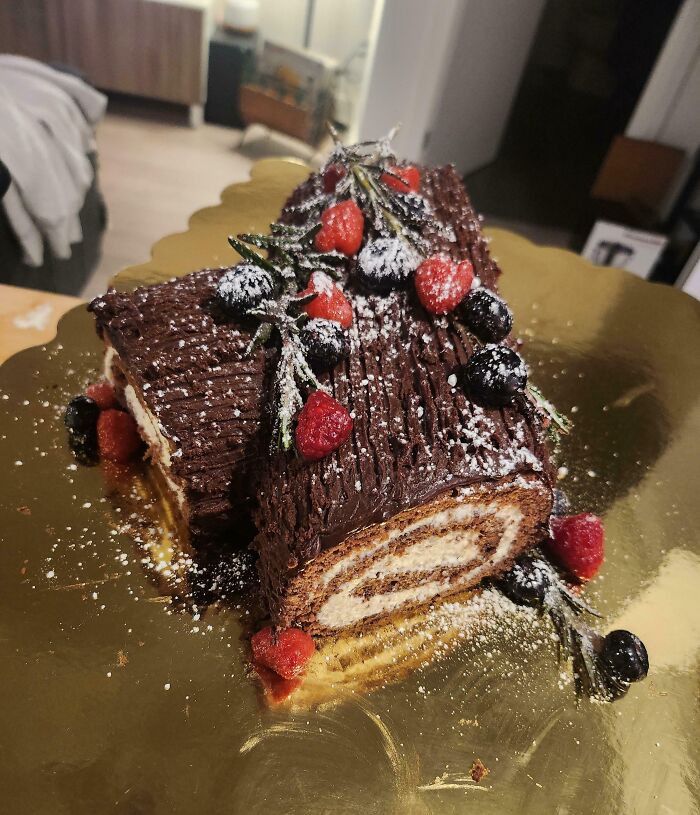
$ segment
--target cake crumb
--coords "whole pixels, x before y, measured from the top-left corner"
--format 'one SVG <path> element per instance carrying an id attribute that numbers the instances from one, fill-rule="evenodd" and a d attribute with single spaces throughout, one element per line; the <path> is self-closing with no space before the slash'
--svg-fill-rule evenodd
<path id="1" fill-rule="evenodd" d="M 475 783 L 480 783 L 482 779 L 486 777 L 491 772 L 478 757 L 472 764 L 470 770 L 470 776 Z"/>

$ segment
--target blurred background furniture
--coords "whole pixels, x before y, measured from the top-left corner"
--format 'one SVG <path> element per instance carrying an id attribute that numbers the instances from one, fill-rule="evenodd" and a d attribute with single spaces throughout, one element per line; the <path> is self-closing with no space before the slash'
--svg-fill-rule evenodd
<path id="1" fill-rule="evenodd" d="M 0 283 L 77 296 L 99 263 L 102 236 L 106 227 L 107 211 L 99 186 L 97 171 L 97 157 L 94 153 L 89 157 L 95 169 L 95 176 L 80 213 L 80 221 L 83 235 L 82 242 L 72 244 L 71 258 L 59 259 L 49 251 L 48 245 L 44 247 L 44 263 L 38 267 L 29 266 L 23 259 L 23 251 L 3 209 L 0 204 Z"/>
<path id="2" fill-rule="evenodd" d="M 283 46 L 266 41 L 254 62 L 249 62 L 245 81 L 240 90 L 241 115 L 247 125 L 260 124 L 314 146 L 318 144 L 325 132 L 325 123 L 333 119 L 336 77 L 338 65 L 336 60 L 310 52 L 306 49 Z"/>
<path id="3" fill-rule="evenodd" d="M 220 26 L 214 32 L 209 43 L 209 52 L 207 94 L 204 116 L 206 122 L 242 129 L 245 125 L 240 106 L 240 90 L 247 64 L 254 59 L 258 39 L 255 34 L 244 34 L 232 31 Z"/>
<path id="4" fill-rule="evenodd" d="M 4 181 L 0 186 L 0 283 L 66 294 L 78 294 L 99 263 L 103 231 L 106 227 L 106 208 L 99 186 L 94 128 L 104 115 L 107 99 L 72 71 L 53 69 L 34 60 L 19 55 L 0 55 L 0 117 L 3 121 L 0 137 L 0 148 Z"/>
<path id="5" fill-rule="evenodd" d="M 20 54 L 51 63 L 63 63 L 81 71 L 93 85 L 103 90 L 140 96 L 184 105 L 189 108 L 192 124 L 200 118 L 205 96 L 207 41 L 211 30 L 215 0 L 20 0 L 0 0 L 0 52 Z"/>

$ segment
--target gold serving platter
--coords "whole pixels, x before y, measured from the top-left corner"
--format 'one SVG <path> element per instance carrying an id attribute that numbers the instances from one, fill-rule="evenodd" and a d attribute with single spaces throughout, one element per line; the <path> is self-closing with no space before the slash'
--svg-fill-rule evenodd
<path id="1" fill-rule="evenodd" d="M 505 271 L 501 285 L 516 314 L 534 380 L 577 424 L 559 450 L 560 475 L 576 509 L 603 514 L 607 531 L 607 562 L 586 593 L 604 615 L 603 627 L 629 627 L 645 640 L 651 661 L 650 676 L 613 705 L 584 701 L 577 707 L 567 666 L 557 666 L 551 627 L 532 612 L 517 611 L 492 593 L 457 600 L 374 629 L 366 635 L 321 642 L 305 683 L 284 703 L 266 697 L 248 667 L 246 640 L 256 608 L 245 590 L 215 602 L 190 590 L 192 554 L 181 550 L 171 518 L 145 468 L 127 471 L 75 465 L 65 443 L 62 415 L 64 403 L 98 375 L 102 357 L 91 319 L 82 307 L 66 315 L 52 344 L 22 352 L 0 368 L 0 452 L 4 475 L 0 501 L 0 644 L 0 783 L 3 813 L 69 813 L 414 813 L 692 813 L 700 810 L 699 740 L 700 554 L 700 304 L 677 291 L 644 282 L 616 269 L 597 268 L 566 251 L 538 247 L 513 234 L 492 230 L 492 250 Z M 120 274 L 114 284 L 123 289 L 235 260 L 226 240 L 228 233 L 264 229 L 308 168 L 276 159 L 255 165 L 250 182 L 225 189 L 220 205 L 193 214 L 187 232 L 165 238 L 154 246 L 152 260 Z M 490 771 L 478 781 L 471 768 L 479 761 Z"/>

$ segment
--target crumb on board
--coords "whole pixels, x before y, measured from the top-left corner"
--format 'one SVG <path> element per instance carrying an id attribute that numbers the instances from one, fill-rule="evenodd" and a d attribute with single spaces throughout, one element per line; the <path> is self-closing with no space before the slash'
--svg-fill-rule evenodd
<path id="1" fill-rule="evenodd" d="M 475 783 L 478 783 L 490 773 L 490 771 L 478 757 L 472 764 L 470 770 L 470 776 Z"/>

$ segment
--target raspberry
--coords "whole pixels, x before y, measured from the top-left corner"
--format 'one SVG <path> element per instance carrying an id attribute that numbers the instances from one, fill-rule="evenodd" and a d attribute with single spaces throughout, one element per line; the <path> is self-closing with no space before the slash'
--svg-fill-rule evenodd
<path id="1" fill-rule="evenodd" d="M 311 393 L 299 415 L 295 434 L 296 448 L 303 457 L 309 460 L 319 460 L 340 447 L 349 437 L 353 427 L 353 420 L 344 406 L 323 391 L 318 390 Z"/>
<path id="2" fill-rule="evenodd" d="M 336 250 L 348 256 L 355 255 L 359 249 L 362 241 L 364 225 L 364 217 L 358 205 L 352 200 L 348 199 L 326 209 L 321 216 L 322 228 L 315 236 L 315 246 L 321 252 L 329 252 Z"/>
<path id="3" fill-rule="evenodd" d="M 136 423 L 131 415 L 123 411 L 113 409 L 109 409 L 100 413 L 97 424 L 97 432 L 99 452 L 101 457 L 110 461 L 118 463 L 125 463 L 132 459 L 141 447 L 141 439 L 138 432 Z"/>
<path id="4" fill-rule="evenodd" d="M 314 272 L 311 276 L 307 289 L 299 293 L 299 297 L 316 292 L 316 297 L 302 308 L 310 317 L 337 321 L 345 330 L 352 324 L 353 316 L 351 304 L 342 291 L 325 272 Z"/>
<path id="5" fill-rule="evenodd" d="M 102 411 L 115 407 L 117 403 L 113 386 L 109 382 L 101 381 L 90 385 L 86 390 L 86 395 L 94 401 Z"/>
<path id="6" fill-rule="evenodd" d="M 474 277 L 472 263 L 466 259 L 458 264 L 448 258 L 433 255 L 422 262 L 415 273 L 415 285 L 418 297 L 424 308 L 432 314 L 443 315 L 453 310 L 464 298 L 471 286 Z"/>
<path id="7" fill-rule="evenodd" d="M 301 686 L 303 681 L 302 677 L 298 676 L 291 679 L 286 679 L 280 676 L 273 671 L 258 663 L 253 662 L 253 666 L 260 680 L 265 692 L 265 698 L 268 704 L 275 705 L 279 704 L 285 701 Z"/>
<path id="8" fill-rule="evenodd" d="M 328 194 L 335 192 L 337 185 L 347 174 L 346 168 L 342 164 L 332 163 L 326 167 L 322 178 L 324 191 Z"/>
<path id="9" fill-rule="evenodd" d="M 381 179 L 386 185 L 399 192 L 418 192 L 420 187 L 420 172 L 416 167 L 409 165 L 404 167 L 398 166 L 390 166 L 388 169 L 391 174 L 385 173 L 381 174 Z"/>
<path id="10" fill-rule="evenodd" d="M 590 579 L 597 573 L 604 560 L 604 529 L 601 519 L 589 513 L 563 517 L 552 517 L 551 522 L 553 535 L 547 544 L 549 552 L 570 572 L 581 580 Z"/>
<path id="11" fill-rule="evenodd" d="M 251 644 L 254 664 L 260 665 L 273 671 L 284 679 L 292 679 L 302 673 L 306 664 L 315 651 L 315 645 L 313 639 L 305 632 L 296 628 L 288 628 L 275 633 L 269 626 L 255 633 L 251 639 Z"/>

